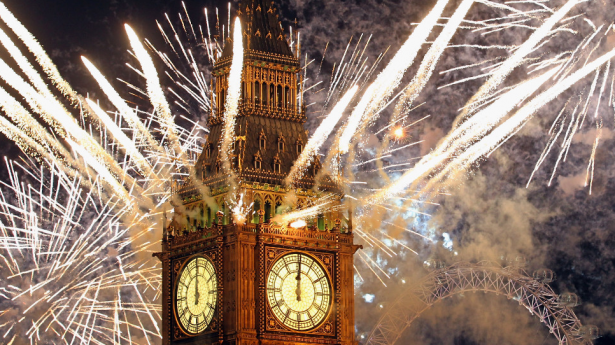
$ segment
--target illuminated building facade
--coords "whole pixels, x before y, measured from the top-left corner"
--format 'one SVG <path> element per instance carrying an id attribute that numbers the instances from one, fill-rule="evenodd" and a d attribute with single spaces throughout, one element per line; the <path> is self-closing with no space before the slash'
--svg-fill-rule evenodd
<path id="1" fill-rule="evenodd" d="M 175 208 L 173 220 L 165 228 L 162 251 L 155 254 L 163 263 L 163 326 L 163 344 L 355 344 L 354 317 L 353 255 L 358 248 L 353 242 L 351 214 L 342 208 L 342 195 L 331 180 L 319 173 L 320 163 L 316 158 L 292 189 L 283 182 L 307 142 L 305 107 L 302 103 L 299 48 L 292 50 L 278 20 L 275 6 L 262 0 L 242 0 L 237 12 L 242 21 L 244 50 L 241 98 L 230 162 L 238 183 L 235 190 L 229 187 L 231 175 L 222 167 L 220 148 L 225 99 L 233 51 L 229 37 L 221 56 L 214 65 L 212 85 L 212 111 L 209 117 L 210 133 L 196 164 L 197 183 L 188 181 L 176 189 L 182 204 Z M 333 200 L 327 211 L 293 227 L 275 222 L 275 215 L 308 207 L 324 195 Z M 229 206 L 230 192 L 235 193 L 235 206 L 240 199 L 242 208 Z M 208 190 L 210 197 L 204 199 L 202 190 Z"/>

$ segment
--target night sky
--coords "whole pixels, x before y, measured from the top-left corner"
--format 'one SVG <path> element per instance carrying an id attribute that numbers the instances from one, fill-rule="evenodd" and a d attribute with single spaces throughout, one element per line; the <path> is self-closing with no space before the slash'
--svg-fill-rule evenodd
<path id="1" fill-rule="evenodd" d="M 584 303 L 573 310 L 583 323 L 597 325 L 604 335 L 596 344 L 615 344 L 615 152 L 613 110 L 604 100 L 599 110 L 604 120 L 603 136 L 597 151 L 592 195 L 583 184 L 595 134 L 593 122 L 576 136 L 566 162 L 561 162 L 552 184 L 548 185 L 558 151 L 551 152 L 527 189 L 526 183 L 548 140 L 547 131 L 568 97 L 586 93 L 593 74 L 580 82 L 578 87 L 541 110 L 520 133 L 446 189 L 449 195 L 438 198 L 439 205 L 422 210 L 432 215 L 418 219 L 418 230 L 437 234 L 438 244 L 432 246 L 397 233 L 419 250 L 418 256 L 402 249 L 393 258 L 374 252 L 374 257 L 391 276 L 385 288 L 362 263 L 356 263 L 366 281 L 356 286 L 357 332 L 368 333 L 382 310 L 405 286 L 400 279 L 411 281 L 427 273 L 421 263 L 434 255 L 449 255 L 451 263 L 459 258 L 471 261 L 487 260 L 498 261 L 500 257 L 524 256 L 528 261 L 527 272 L 544 267 L 554 270 L 558 277 L 551 285 L 556 292 L 575 292 Z M 64 77 L 82 94 L 102 95 L 81 63 L 80 56 L 85 54 L 105 75 L 130 80 L 135 76 L 124 64 L 130 59 L 123 23 L 129 23 L 142 38 L 147 38 L 156 46 L 162 48 L 164 43 L 154 21 L 163 21 L 165 11 L 175 19 L 182 9 L 180 0 L 53 1 L 45 0 L 4 0 L 5 4 L 44 46 Z M 281 12 L 285 26 L 297 19 L 303 40 L 304 51 L 319 64 L 326 42 L 330 42 L 319 79 L 328 85 L 333 64 L 340 59 L 350 38 L 373 35 L 367 51 L 371 62 L 390 46 L 385 63 L 412 32 L 412 23 L 422 19 L 436 1 L 430 0 L 292 0 L 281 3 Z M 445 301 L 428 312 L 404 334 L 403 343 L 414 344 L 550 344 L 554 341 L 538 320 L 513 301 L 481 293 Z M 458 110 L 481 85 L 481 80 L 441 89 L 437 87 L 474 74 L 484 73 L 477 69 L 451 74 L 438 73 L 454 67 L 506 55 L 504 51 L 463 48 L 446 51 L 426 89 L 416 104 L 427 102 L 410 117 L 432 116 L 412 129 L 412 140 L 424 140 L 421 144 L 394 157 L 398 161 L 428 153 L 449 130 Z M 574 10 L 573 14 L 586 12 L 596 25 L 610 24 L 615 16 L 615 0 L 595 0 Z M 529 36 L 527 30 L 500 33 L 485 40 L 478 36 L 457 34 L 451 43 L 456 44 L 473 40 L 486 44 L 518 44 Z M 203 7 L 221 6 L 222 20 L 226 22 L 226 2 L 188 0 L 186 4 L 194 22 L 204 23 Z M 566 50 L 591 32 L 589 26 L 575 21 L 579 34 L 558 38 L 548 49 Z M 490 15 L 487 6 L 475 4 L 468 17 L 484 18 Z M 308 127 L 313 131 L 321 115 L 315 106 L 310 109 Z M 5 156 L 16 157 L 20 151 L 9 142 L 0 149 Z M 603 38 L 600 50 L 613 49 L 615 40 L 613 32 Z M 526 67 L 520 67 L 509 79 L 518 81 L 528 76 Z M 321 104 L 323 93 L 310 95 L 310 101 Z M 449 236 L 453 242 L 452 252 L 442 248 Z M 408 82 L 416 69 L 418 58 L 403 81 Z M 123 84 L 113 81 L 120 93 L 126 90 Z M 557 8 L 564 2 L 555 0 L 549 6 Z M 445 10 L 445 16 L 452 14 L 452 5 Z M 202 114 L 191 114 L 196 119 L 202 119 Z M 580 52 L 585 58 L 589 52 Z"/>

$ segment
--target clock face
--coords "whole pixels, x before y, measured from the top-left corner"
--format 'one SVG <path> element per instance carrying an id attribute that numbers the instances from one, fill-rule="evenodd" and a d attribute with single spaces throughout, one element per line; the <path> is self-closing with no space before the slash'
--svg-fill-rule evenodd
<path id="1" fill-rule="evenodd" d="M 267 292 L 268 302 L 276 318 L 286 326 L 294 330 L 306 331 L 317 327 L 328 315 L 331 305 L 331 284 L 328 276 L 320 264 L 310 256 L 300 253 L 291 253 L 283 256 L 276 261 L 267 277 Z"/>
<path id="2" fill-rule="evenodd" d="M 197 334 L 203 332 L 208 326 L 214 315 L 217 298 L 217 281 L 214 266 L 210 260 L 202 256 L 198 256 L 191 259 L 185 264 L 177 280 L 175 294 L 175 304 L 176 318 L 186 333 L 190 334 Z"/>

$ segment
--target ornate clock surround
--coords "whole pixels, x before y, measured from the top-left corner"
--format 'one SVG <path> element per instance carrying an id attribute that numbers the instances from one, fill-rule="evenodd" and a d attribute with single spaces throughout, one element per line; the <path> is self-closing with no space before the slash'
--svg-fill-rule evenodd
<path id="1" fill-rule="evenodd" d="M 211 248 L 207 251 L 187 256 L 181 256 L 172 260 L 172 265 L 173 269 L 172 274 L 172 311 L 174 319 L 173 330 L 174 339 L 179 339 L 206 335 L 210 335 L 218 331 L 219 324 L 217 319 L 219 315 L 218 300 L 220 296 L 220 289 L 218 285 L 218 276 L 220 273 L 218 269 L 217 259 L 218 257 L 216 248 L 212 249 Z M 200 257 L 204 257 L 212 263 L 214 267 L 216 283 L 216 302 L 212 319 L 203 331 L 197 334 L 191 334 L 187 332 L 181 324 L 177 314 L 176 300 L 177 296 L 176 293 L 179 280 L 184 268 L 194 259 Z"/>
<path id="2" fill-rule="evenodd" d="M 330 337 L 335 337 L 335 333 L 336 311 L 340 309 L 336 307 L 336 303 L 335 292 L 340 283 L 335 279 L 339 276 L 335 269 L 335 253 L 324 251 L 306 251 L 305 248 L 296 249 L 292 247 L 285 247 L 273 246 L 267 245 L 264 250 L 266 254 L 264 256 L 264 269 L 259 276 L 259 283 L 265 286 L 264 294 L 262 294 L 260 302 L 265 308 L 265 318 L 261 318 L 261 328 L 268 332 L 277 332 L 293 334 L 300 333 L 306 335 L 312 335 Z M 323 321 L 312 329 L 304 331 L 295 330 L 284 325 L 274 314 L 267 298 L 267 277 L 274 264 L 282 257 L 291 253 L 301 253 L 314 259 L 323 267 L 329 279 L 331 286 L 331 305 Z"/>
<path id="3" fill-rule="evenodd" d="M 163 251 L 153 254 L 162 261 L 163 271 L 162 293 L 163 309 L 162 331 L 165 345 L 179 341 L 193 340 L 199 343 L 208 342 L 217 342 L 222 336 L 222 329 L 221 324 L 223 316 L 221 307 L 224 297 L 222 281 L 224 275 L 223 268 L 221 228 L 213 227 L 199 232 L 191 233 L 184 236 L 169 237 L 167 241 L 163 241 Z M 210 260 L 215 269 L 217 284 L 217 300 L 213 317 L 204 331 L 196 335 L 186 333 L 181 326 L 176 314 L 175 299 L 175 287 L 184 265 L 193 258 L 198 256 L 203 256 Z"/>
<path id="4" fill-rule="evenodd" d="M 259 289 L 258 300 L 258 333 L 262 344 L 356 344 L 354 337 L 354 285 L 353 254 L 361 247 L 353 244 L 353 235 L 349 232 L 343 233 L 339 225 L 327 232 L 322 232 L 305 229 L 282 228 L 263 224 L 258 224 L 257 245 L 259 263 L 257 281 Z M 316 258 L 326 271 L 331 280 L 332 299 L 329 314 L 321 324 L 312 330 L 304 331 L 292 330 L 282 324 L 273 314 L 267 300 L 266 280 L 270 269 L 277 259 L 283 255 L 295 252 L 303 252 L 312 257 Z"/>

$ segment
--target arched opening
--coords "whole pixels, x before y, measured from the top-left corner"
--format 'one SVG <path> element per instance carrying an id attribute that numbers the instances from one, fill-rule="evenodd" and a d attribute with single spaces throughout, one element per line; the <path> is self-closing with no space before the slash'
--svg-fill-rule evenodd
<path id="1" fill-rule="evenodd" d="M 284 96 L 285 102 L 285 107 L 290 109 L 292 107 L 291 100 L 290 89 L 287 85 L 285 88 L 285 98 Z"/>
<path id="2" fill-rule="evenodd" d="M 216 93 L 214 98 L 215 106 L 216 111 L 219 111 L 221 106 L 221 95 L 220 93 Z"/>
<path id="3" fill-rule="evenodd" d="M 282 85 L 278 85 L 277 88 L 277 107 L 281 108 L 283 103 Z"/>
<path id="4" fill-rule="evenodd" d="M 270 84 L 269 93 L 269 105 L 271 106 L 275 106 L 276 102 L 275 101 L 275 86 L 274 84 Z"/>
<path id="5" fill-rule="evenodd" d="M 212 225 L 212 215 L 213 211 L 212 209 L 208 207 L 207 210 L 207 227 L 211 227 Z"/>
<path id="6" fill-rule="evenodd" d="M 271 202 L 267 201 L 266 203 L 265 201 L 265 205 L 264 209 L 265 213 L 264 218 L 265 223 L 269 223 L 269 222 L 271 218 Z"/>
<path id="7" fill-rule="evenodd" d="M 225 203 L 224 202 L 221 206 L 221 210 L 223 214 L 223 218 L 222 221 L 223 225 L 227 225 L 228 223 L 228 210 Z"/>
<path id="8" fill-rule="evenodd" d="M 254 98 L 256 106 L 261 104 L 261 86 L 259 82 L 257 80 L 254 84 Z"/>
<path id="9" fill-rule="evenodd" d="M 202 205 L 200 209 L 200 225 L 201 227 L 205 227 L 206 223 L 205 214 L 205 206 Z"/>
<path id="10" fill-rule="evenodd" d="M 312 217 L 311 217 L 307 219 L 307 227 L 311 230 L 312 230 L 318 225 L 316 224 L 315 223 L 315 219 Z"/>
<path id="11" fill-rule="evenodd" d="M 262 99 L 262 105 L 264 106 L 268 105 L 268 88 L 267 84 L 263 83 L 262 86 L 262 91 L 261 95 Z"/>
<path id="12" fill-rule="evenodd" d="M 253 210 L 253 218 L 252 223 L 257 224 L 259 223 L 259 216 L 258 211 L 259 211 L 261 207 L 261 203 L 259 199 L 257 199 L 254 201 Z"/>
<path id="13" fill-rule="evenodd" d="M 319 230 L 324 230 L 325 228 L 325 221 L 323 213 L 318 215 L 317 225 Z"/>

